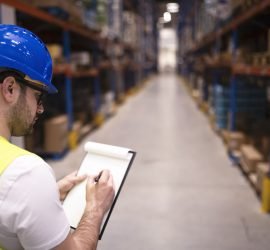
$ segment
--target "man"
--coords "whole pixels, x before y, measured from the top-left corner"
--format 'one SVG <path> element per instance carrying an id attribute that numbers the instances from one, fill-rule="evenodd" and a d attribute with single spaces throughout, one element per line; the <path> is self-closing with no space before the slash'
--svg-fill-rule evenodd
<path id="1" fill-rule="evenodd" d="M 98 183 L 94 182 L 94 176 L 88 177 L 86 196 L 86 206 L 84 214 L 77 229 L 72 234 L 62 207 L 61 202 L 72 187 L 79 182 L 87 178 L 86 176 L 78 177 L 73 173 L 57 183 L 51 168 L 38 156 L 14 145 L 9 142 L 11 136 L 21 136 L 31 133 L 38 116 L 43 113 L 42 97 L 44 93 L 57 93 L 56 89 L 51 82 L 52 74 L 52 62 L 47 48 L 39 38 L 29 31 L 14 25 L 0 25 L 0 249 L 33 249 L 37 250 L 58 249 L 71 250 L 96 249 L 100 227 L 104 215 L 111 205 L 114 195 L 113 181 L 110 172 L 104 169 Z"/>

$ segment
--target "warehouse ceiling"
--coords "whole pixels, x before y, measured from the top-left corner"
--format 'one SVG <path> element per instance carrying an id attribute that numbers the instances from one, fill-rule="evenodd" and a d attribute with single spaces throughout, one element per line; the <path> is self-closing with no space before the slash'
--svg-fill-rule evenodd
<path id="1" fill-rule="evenodd" d="M 171 27 L 179 30 L 180 29 L 185 25 L 187 21 L 187 17 L 192 11 L 193 7 L 196 3 L 199 0 L 174 0 L 176 1 L 170 0 L 172 1 L 164 0 L 156 0 L 157 7 L 158 11 L 157 10 L 159 22 L 163 21 L 162 20 L 163 15 L 167 10 L 167 4 L 170 3 L 177 3 L 179 6 L 179 12 L 175 13 L 171 13 L 171 21 L 163 24 L 161 24 L 165 27 Z"/>
<path id="2" fill-rule="evenodd" d="M 171 21 L 163 25 L 169 27 L 177 28 L 179 33 L 185 25 L 191 25 L 192 16 L 195 14 L 194 11 L 196 5 L 203 3 L 209 14 L 217 18 L 217 19 L 226 20 L 230 16 L 232 11 L 231 6 L 233 0 L 177 0 L 173 1 L 163 0 L 155 0 L 158 7 L 158 18 L 162 17 L 163 13 L 167 11 L 167 7 L 166 7 L 168 3 L 177 3 L 179 6 L 179 12 L 171 14 Z"/>

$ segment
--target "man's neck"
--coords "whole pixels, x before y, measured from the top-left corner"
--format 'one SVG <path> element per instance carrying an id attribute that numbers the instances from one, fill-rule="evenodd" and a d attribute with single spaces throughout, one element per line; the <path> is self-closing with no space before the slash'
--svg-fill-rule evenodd
<path id="1" fill-rule="evenodd" d="M 0 125 L 0 136 L 1 136 L 7 139 L 8 140 L 10 139 L 11 135 L 10 129 L 8 127 L 6 123 L 6 120 L 5 119 L 1 119 L 1 115 L 0 118 L 0 120 L 5 122 L 1 122 Z"/>

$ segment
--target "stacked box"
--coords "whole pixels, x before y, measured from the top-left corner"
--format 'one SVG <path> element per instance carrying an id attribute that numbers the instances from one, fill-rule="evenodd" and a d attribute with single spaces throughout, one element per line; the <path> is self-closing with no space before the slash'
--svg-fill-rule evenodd
<path id="1" fill-rule="evenodd" d="M 151 1 L 141 1 L 139 7 L 141 15 L 136 17 L 137 27 L 137 37 L 138 41 L 140 40 L 144 41 L 141 48 L 144 52 L 142 60 L 147 63 L 146 67 L 151 70 L 151 67 L 153 67 L 153 63 L 155 63 L 156 59 L 157 51 L 157 47 L 155 29 L 154 11 L 153 4 Z"/>
<path id="2" fill-rule="evenodd" d="M 206 6 L 204 1 L 201 1 L 201 2 L 197 4 L 197 6 L 195 18 L 195 38 L 198 42 L 199 41 L 207 34 L 213 31 L 214 31 L 216 22 L 215 17 L 211 15 L 207 12 Z"/>
<path id="3" fill-rule="evenodd" d="M 251 142 L 261 153 L 262 154 L 265 161 L 268 161 L 270 156 L 270 121 L 267 119 L 263 120 L 259 120 L 255 122 L 251 123 L 250 128 L 250 134 L 249 132 Z"/>
<path id="4" fill-rule="evenodd" d="M 95 29 L 101 31 L 101 35 L 106 36 L 108 35 L 108 2 L 104 0 L 99 0 L 95 1 L 89 0 L 84 0 L 83 2 L 82 0 L 83 10 L 83 15 L 82 13 L 83 18 L 83 22 L 87 27 L 91 29 Z"/>
<path id="5" fill-rule="evenodd" d="M 92 79 L 88 77 L 80 77 L 82 78 L 74 79 L 73 84 L 74 87 L 72 92 L 73 96 L 72 95 L 73 104 L 73 108 L 75 119 L 77 119 L 81 120 L 83 124 L 84 124 L 89 121 L 93 118 L 94 110 L 95 106 L 94 106 L 93 102 L 95 99 L 92 95 L 94 91 L 93 88 L 92 90 L 94 84 L 93 83 Z"/>
<path id="6" fill-rule="evenodd" d="M 113 92 L 112 91 L 108 91 L 108 92 L 104 94 L 104 109 L 105 115 L 106 117 L 108 116 L 112 116 L 110 115 L 114 114 L 115 110 L 114 102 L 115 96 Z"/>
<path id="7" fill-rule="evenodd" d="M 255 122 L 266 120 L 265 119 L 267 111 L 267 96 L 266 87 L 263 85 L 259 85 L 254 83 L 250 83 L 246 81 L 240 81 L 237 86 L 236 99 L 236 129 L 242 130 L 246 133 L 251 134 L 251 125 Z"/>
<path id="8" fill-rule="evenodd" d="M 101 30 L 104 36 L 107 36 L 108 28 L 108 19 L 107 21 L 108 15 L 108 5 L 106 0 L 98 0 L 97 3 L 96 14 L 96 18 L 97 28 Z"/>
<path id="9" fill-rule="evenodd" d="M 33 4 L 34 5 L 43 9 L 47 11 L 51 14 L 63 19 L 72 21 L 73 22 L 81 24 L 83 23 L 82 16 L 83 18 L 83 10 L 81 6 L 73 3 L 75 2 L 72 0 L 32 0 Z"/>
<path id="10" fill-rule="evenodd" d="M 243 0 L 242 3 L 241 8 L 243 12 L 250 8 L 254 8 L 254 4 L 255 5 L 259 2 L 263 0 Z"/>
<path id="11" fill-rule="evenodd" d="M 262 162 L 257 165 L 257 169 L 256 171 L 257 177 L 256 188 L 259 193 L 263 192 L 262 191 L 263 183 L 263 181 L 265 177 L 269 172 L 270 170 L 269 166 L 269 162 Z"/>
<path id="12" fill-rule="evenodd" d="M 226 129 L 227 127 L 228 122 L 229 102 L 229 88 L 225 86 L 217 85 L 216 85 L 214 89 L 214 111 L 216 119 L 216 124 L 217 128 L 222 129 Z"/>
<path id="13" fill-rule="evenodd" d="M 68 119 L 67 115 L 62 115 L 46 120 L 44 124 L 44 151 L 50 153 L 61 153 L 67 148 L 68 142 Z"/>
<path id="14" fill-rule="evenodd" d="M 235 120 L 236 125 L 235 130 L 242 130 L 246 133 L 250 133 L 250 122 L 264 120 L 266 116 L 268 107 L 267 104 L 267 92 L 265 84 L 257 84 L 253 82 L 250 83 L 245 80 L 239 80 L 236 87 L 235 111 L 236 115 Z M 210 106 L 213 107 L 216 116 L 217 122 L 217 126 L 220 128 L 227 128 L 227 125 L 230 124 L 231 115 L 230 104 L 231 99 L 230 96 L 230 89 L 228 86 L 220 85 L 215 85 L 210 91 L 211 95 L 210 100 Z"/>
<path id="15" fill-rule="evenodd" d="M 78 142 L 81 138 L 81 130 L 83 125 L 81 121 L 80 120 L 76 120 L 76 122 L 75 120 L 72 126 L 72 131 L 76 133 L 75 134 L 77 135 L 77 138 Z"/>
<path id="16" fill-rule="evenodd" d="M 83 71 L 88 70 L 92 67 L 93 63 L 92 56 L 89 51 L 81 51 L 79 52 L 72 52 L 70 58 L 70 64 L 72 65 L 72 69 L 76 71 Z"/>
<path id="17" fill-rule="evenodd" d="M 253 145 L 252 145 L 245 144 L 241 146 L 241 160 L 242 166 L 246 172 L 250 173 L 252 172 L 256 172 L 256 170 L 257 164 L 263 161 L 263 157 Z"/>
<path id="18" fill-rule="evenodd" d="M 258 148 L 262 154 L 264 158 L 264 160 L 269 160 L 270 154 L 270 138 L 269 134 L 267 135 L 263 135 L 261 138 L 260 142 L 258 146 Z"/>
<path id="19" fill-rule="evenodd" d="M 222 134 L 225 142 L 229 150 L 239 150 L 241 147 L 246 141 L 245 135 L 241 132 L 237 131 L 236 132 L 232 132 L 225 130 L 224 130 Z"/>
<path id="20" fill-rule="evenodd" d="M 111 38 L 121 38 L 122 36 L 122 0 L 109 0 L 108 3 L 108 13 L 109 11 L 108 19 L 108 23 L 109 27 L 108 36 Z"/>
<path id="21" fill-rule="evenodd" d="M 134 46 L 136 46 L 138 43 L 137 29 L 136 14 L 135 14 L 132 12 L 128 11 L 124 11 L 123 14 L 123 41 L 128 44 Z"/>
<path id="22" fill-rule="evenodd" d="M 233 0 L 235 1 L 230 1 L 231 6 L 232 10 L 232 15 L 235 16 L 239 15 L 241 13 L 242 7 L 244 3 L 245 0 Z"/>
<path id="23" fill-rule="evenodd" d="M 92 29 L 97 29 L 96 18 L 96 10 L 94 9 L 89 8 L 85 8 L 83 14 L 83 24 L 89 28 Z"/>
<path id="24" fill-rule="evenodd" d="M 65 62 L 65 60 L 63 54 L 63 46 L 62 46 L 58 44 L 46 44 L 47 47 L 50 53 L 53 63 L 53 65 L 61 64 L 61 63 Z"/>

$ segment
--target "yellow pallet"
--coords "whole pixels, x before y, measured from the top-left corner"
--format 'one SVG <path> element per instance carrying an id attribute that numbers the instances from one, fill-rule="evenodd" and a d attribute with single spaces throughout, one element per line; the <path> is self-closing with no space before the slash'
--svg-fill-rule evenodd
<path id="1" fill-rule="evenodd" d="M 77 131 L 70 131 L 68 137 L 68 143 L 69 147 L 71 150 L 76 148 L 78 144 L 78 139 L 79 137 Z"/>
<path id="2" fill-rule="evenodd" d="M 127 96 L 130 96 L 135 94 L 136 92 L 137 94 L 137 90 L 136 87 L 134 87 L 130 89 L 127 91 Z"/>
<path id="3" fill-rule="evenodd" d="M 118 104 L 123 104 L 126 100 L 126 96 L 122 93 L 120 95 L 119 93 Z"/>
<path id="4" fill-rule="evenodd" d="M 265 176 L 263 181 L 263 185 L 262 196 L 261 195 L 262 201 L 262 205 L 261 207 L 263 212 L 268 213 L 270 212 L 270 178 L 267 176 Z"/>
<path id="5" fill-rule="evenodd" d="M 100 113 L 98 113 L 94 118 L 94 123 L 93 121 L 94 125 L 95 126 L 99 127 L 100 126 L 104 123 L 105 119 L 104 115 Z"/>

